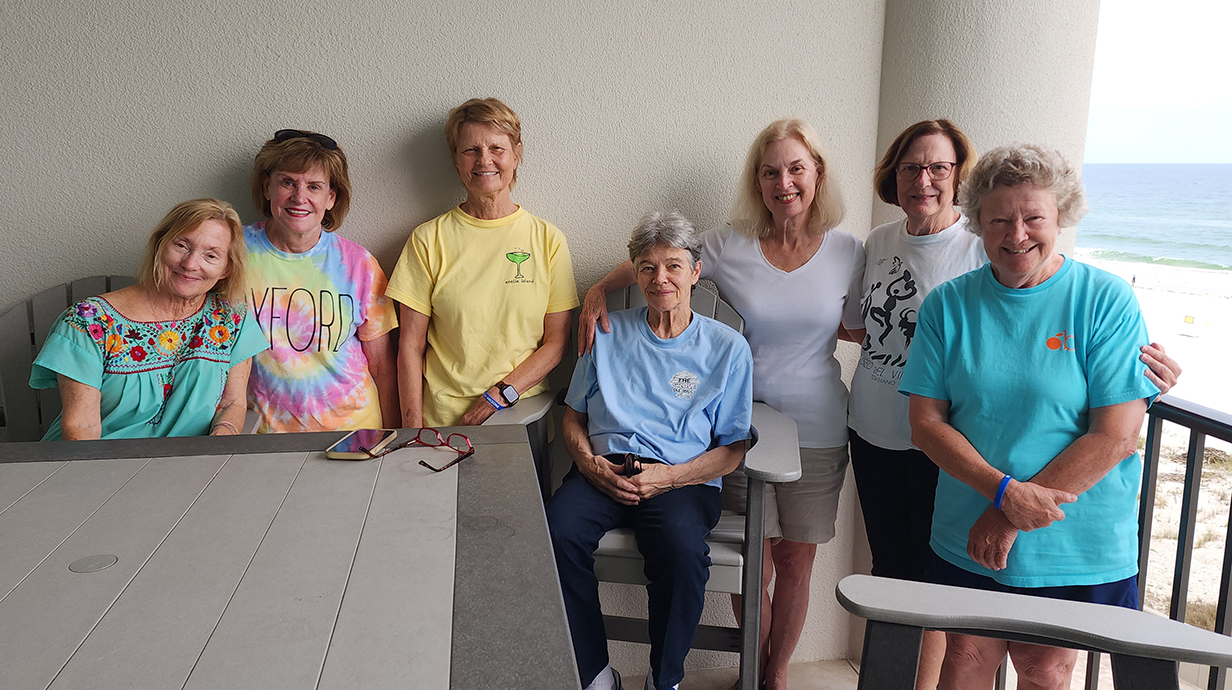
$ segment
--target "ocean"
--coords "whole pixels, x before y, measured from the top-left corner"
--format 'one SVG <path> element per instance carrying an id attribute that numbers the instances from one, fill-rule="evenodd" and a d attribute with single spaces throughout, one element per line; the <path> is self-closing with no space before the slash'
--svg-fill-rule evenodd
<path id="1" fill-rule="evenodd" d="M 1170 395 L 1225 412 L 1232 412 L 1232 368 L 1225 365 L 1228 343 L 1232 341 L 1232 165 L 1162 164 L 1085 164 L 1084 180 L 1090 211 L 1077 227 L 1075 258 L 1112 273 L 1132 284 L 1152 341 L 1161 343 L 1185 371 Z"/>
<path id="2" fill-rule="evenodd" d="M 1232 164 L 1086 164 L 1082 170 L 1090 211 L 1077 228 L 1076 244 L 1078 258 L 1086 257 L 1110 261 L 1226 271 L 1232 283 Z"/>

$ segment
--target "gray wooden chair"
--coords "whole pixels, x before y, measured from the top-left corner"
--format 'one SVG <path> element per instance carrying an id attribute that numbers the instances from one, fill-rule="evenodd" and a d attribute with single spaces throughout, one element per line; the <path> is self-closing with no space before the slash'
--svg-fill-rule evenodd
<path id="1" fill-rule="evenodd" d="M 748 503 L 745 517 L 726 510 L 707 540 L 712 562 L 706 590 L 727 593 L 760 592 L 763 560 L 765 484 L 795 481 L 801 474 L 797 430 L 794 421 L 760 402 L 754 402 L 752 422 L 758 433 L 757 444 L 745 454 L 744 469 L 748 483 Z M 758 623 L 761 619 L 761 595 L 743 597 L 742 620 L 754 623 L 736 628 L 700 625 L 693 641 L 693 648 L 740 653 L 741 690 L 755 690 L 758 681 L 759 647 Z M 608 532 L 601 541 L 595 555 L 595 571 L 600 581 L 645 585 L 642 560 L 632 529 L 620 528 Z M 711 317 L 743 333 L 744 322 L 738 313 L 708 289 L 698 288 L 692 296 L 691 307 L 695 313 Z M 649 643 L 646 620 L 604 615 L 608 639 Z M 636 287 L 608 294 L 608 312 L 644 306 L 644 298 Z"/>
<path id="2" fill-rule="evenodd" d="M 100 294 L 133 284 L 136 280 L 127 276 L 104 276 L 100 275 L 77 280 L 47 289 L 25 302 L 15 306 L 0 317 L 0 393 L 3 397 L 2 429 L 0 435 L 2 441 L 38 441 L 61 412 L 61 402 L 57 388 L 35 391 L 29 387 L 29 378 L 33 362 L 55 322 L 68 306 L 84 298 Z"/>

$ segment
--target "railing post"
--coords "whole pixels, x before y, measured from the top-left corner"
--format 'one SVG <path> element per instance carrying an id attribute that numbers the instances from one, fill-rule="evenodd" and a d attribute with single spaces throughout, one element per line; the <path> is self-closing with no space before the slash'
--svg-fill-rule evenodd
<path id="1" fill-rule="evenodd" d="M 1232 517 L 1229 518 L 1225 537 L 1222 570 L 1214 631 L 1221 634 L 1228 635 L 1232 630 L 1232 616 L 1230 610 L 1230 589 L 1232 589 L 1232 549 L 1227 548 L 1232 542 Z M 1208 690 L 1225 690 L 1227 684 L 1228 668 L 1211 667 L 1208 684 Z"/>
<path id="2" fill-rule="evenodd" d="M 1170 618 L 1184 623 L 1194 540 L 1194 536 L 1205 446 L 1205 434 L 1191 430 L 1186 462 L 1186 469 L 1180 522 L 1178 530 L 1176 562 L 1175 566 L 1170 611 Z"/>
<path id="3" fill-rule="evenodd" d="M 1143 454 L 1143 476 L 1140 491 L 1139 522 L 1139 540 L 1138 609 L 1143 610 L 1147 581 L 1146 575 L 1149 563 L 1152 528 L 1162 434 L 1163 419 L 1151 413 L 1148 418 L 1146 442 Z"/>
<path id="4" fill-rule="evenodd" d="M 1086 657 L 1085 690 L 1098 690 L 1100 675 L 1100 668 L 1102 661 L 1102 653 L 1094 651 L 1088 651 Z"/>

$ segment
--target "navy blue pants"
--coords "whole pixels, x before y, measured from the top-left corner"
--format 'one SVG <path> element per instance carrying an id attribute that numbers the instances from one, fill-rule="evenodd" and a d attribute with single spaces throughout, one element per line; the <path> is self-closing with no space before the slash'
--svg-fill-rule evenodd
<path id="1" fill-rule="evenodd" d="M 651 669 L 656 688 L 669 688 L 684 679 L 683 663 L 701 616 L 710 560 L 705 539 L 718 520 L 721 512 L 720 490 L 706 485 L 689 486 L 667 492 L 632 506 L 621 505 L 590 484 L 574 465 L 546 507 L 547 517 L 582 686 L 587 686 L 608 663 L 607 642 L 601 611 L 593 555 L 603 534 L 616 527 L 632 527 L 645 562 L 644 573 L 650 583 L 647 587 Z"/>
<path id="2" fill-rule="evenodd" d="M 925 582 L 925 575 L 933 558 L 930 541 L 938 468 L 921 450 L 892 450 L 879 447 L 860 437 L 853 429 L 849 429 L 851 460 L 872 557 L 872 572 L 875 576 Z"/>

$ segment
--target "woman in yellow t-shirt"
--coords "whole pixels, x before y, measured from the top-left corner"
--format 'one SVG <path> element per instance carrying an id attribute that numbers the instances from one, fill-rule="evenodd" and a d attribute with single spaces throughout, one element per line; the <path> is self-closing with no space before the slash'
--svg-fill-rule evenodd
<path id="1" fill-rule="evenodd" d="M 542 380 L 560 361 L 569 342 L 570 310 L 579 305 L 567 242 L 557 227 L 526 212 L 510 199 L 522 153 L 521 123 L 511 108 L 495 98 L 469 100 L 451 111 L 445 127 L 446 141 L 467 196 L 459 206 L 413 230 L 390 278 L 386 294 L 399 303 L 401 328 L 398 375 L 403 427 L 479 425 L 496 411 L 547 389 Z"/>

